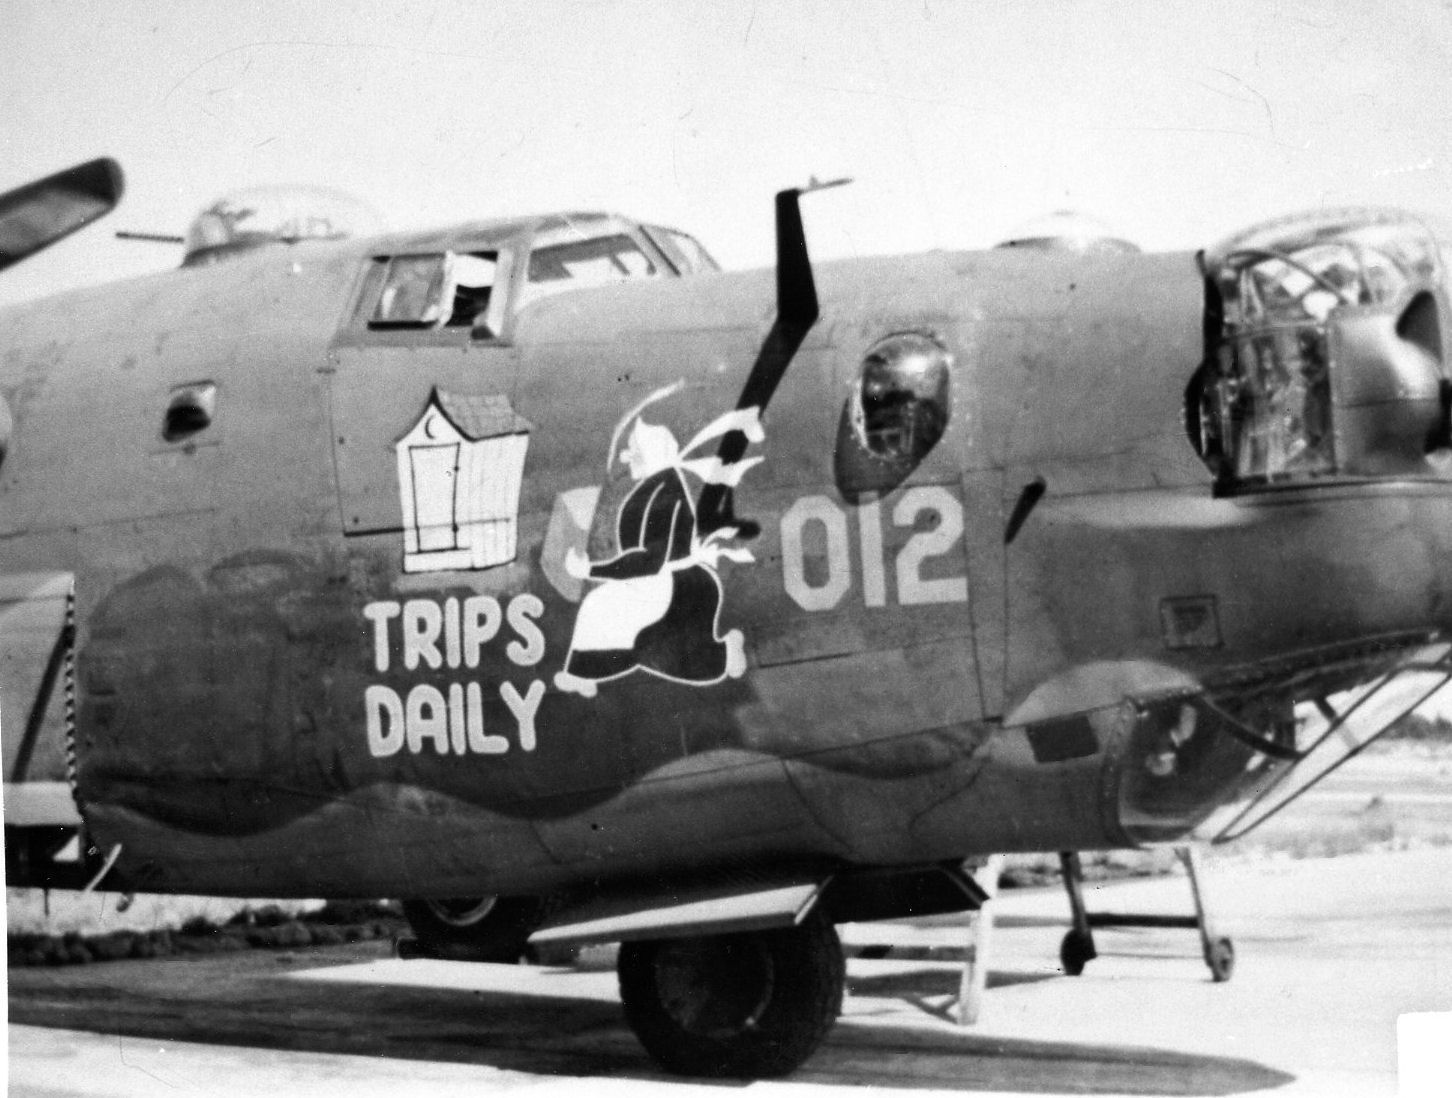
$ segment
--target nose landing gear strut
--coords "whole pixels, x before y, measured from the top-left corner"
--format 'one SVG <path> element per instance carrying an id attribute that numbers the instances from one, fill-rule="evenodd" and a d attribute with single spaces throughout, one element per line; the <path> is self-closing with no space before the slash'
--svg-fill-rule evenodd
<path id="1" fill-rule="evenodd" d="M 1062 874 L 1072 913 L 1072 926 L 1061 943 L 1060 958 L 1064 973 L 1079 976 L 1087 963 L 1098 956 L 1093 934 L 1093 927 L 1161 927 L 1195 929 L 1199 931 L 1204 959 L 1214 982 L 1227 982 L 1233 973 L 1235 960 L 1234 945 L 1229 937 L 1216 934 L 1207 913 L 1199 880 L 1197 855 L 1194 847 L 1180 846 L 1174 852 L 1185 867 L 1191 889 L 1195 911 L 1194 916 L 1103 913 L 1089 913 L 1085 906 L 1082 888 L 1082 866 L 1078 852 L 1068 851 L 1060 853 Z"/>

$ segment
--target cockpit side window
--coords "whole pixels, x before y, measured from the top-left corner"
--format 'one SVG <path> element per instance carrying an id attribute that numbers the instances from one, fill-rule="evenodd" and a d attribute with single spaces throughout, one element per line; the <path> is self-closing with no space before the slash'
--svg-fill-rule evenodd
<path id="1" fill-rule="evenodd" d="M 688 275 L 720 271 L 720 266 L 696 239 L 678 230 L 650 225 L 641 225 L 643 230 L 649 238 L 662 252 L 680 275 Z"/>
<path id="2" fill-rule="evenodd" d="M 584 286 L 639 277 L 653 277 L 657 272 L 655 266 L 628 235 L 622 233 L 534 248 L 531 252 L 528 279 L 536 283 L 569 280 Z"/>
<path id="3" fill-rule="evenodd" d="M 386 260 L 386 272 L 382 288 L 369 323 L 372 328 L 406 327 L 432 327 L 444 316 L 444 290 L 447 282 L 448 254 L 418 256 L 396 256 Z"/>
<path id="4" fill-rule="evenodd" d="M 476 338 L 489 338 L 498 334 L 499 323 L 494 314 L 502 314 L 502 302 L 496 303 L 494 294 L 500 266 L 498 252 L 461 253 L 445 252 L 419 255 L 403 255 L 377 258 L 384 271 L 368 322 L 370 330 L 468 328 Z"/>
<path id="5" fill-rule="evenodd" d="M 526 281 L 521 290 L 518 308 L 555 293 L 631 280 L 653 278 L 662 274 L 656 260 L 647 255 L 630 235 L 620 232 L 585 237 L 574 228 L 540 235 L 530 253 Z"/>
<path id="6" fill-rule="evenodd" d="M 498 265 L 496 254 L 479 253 L 454 256 L 451 273 L 453 290 L 449 316 L 445 323 L 445 327 L 460 327 L 477 328 L 487 317 L 494 290 Z"/>

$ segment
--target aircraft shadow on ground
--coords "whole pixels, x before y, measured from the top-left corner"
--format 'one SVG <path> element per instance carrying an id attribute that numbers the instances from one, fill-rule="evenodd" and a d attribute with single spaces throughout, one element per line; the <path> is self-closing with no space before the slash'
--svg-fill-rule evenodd
<path id="1" fill-rule="evenodd" d="M 956 966 L 950 969 L 939 967 L 874 974 L 861 974 L 848 971 L 847 994 L 853 996 L 898 1000 L 932 1016 L 951 1021 L 956 1019 L 956 1001 L 961 981 L 961 970 Z M 1038 973 L 989 972 L 986 983 L 989 990 L 1022 984 L 1035 983 L 1057 978 L 1054 974 Z"/>
<path id="2" fill-rule="evenodd" d="M 571 970 L 560 970 L 558 995 L 547 970 L 529 992 L 392 985 L 329 979 L 294 979 L 272 959 L 263 964 L 177 959 L 158 962 L 126 962 L 61 970 L 10 970 L 10 1021 L 148 1039 L 169 1039 L 244 1047 L 477 1064 L 504 1070 L 553 1075 L 663 1079 L 633 1038 L 617 1002 L 570 994 Z M 1238 1094 L 1289 1083 L 1294 1077 L 1246 1059 L 1188 1054 L 1151 1048 L 982 1037 L 955 1027 L 927 1028 L 867 1014 L 845 1018 L 814 1057 L 793 1078 L 797 1083 L 1032 1093 L 1057 1092 L 1206 1096 Z M 932 971 L 852 980 L 851 994 L 917 1000 L 956 991 L 956 973 Z"/>

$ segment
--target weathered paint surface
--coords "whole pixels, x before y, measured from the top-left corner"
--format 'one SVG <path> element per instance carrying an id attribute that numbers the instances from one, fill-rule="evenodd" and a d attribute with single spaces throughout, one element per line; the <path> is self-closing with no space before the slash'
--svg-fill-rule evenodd
<path id="1" fill-rule="evenodd" d="M 139 888 L 246 893 L 450 895 L 547 890 L 585 881 L 754 862 L 913 864 L 993 851 L 1122 845 L 1121 791 L 1183 717 L 1178 699 L 1246 680 L 1247 669 L 1380 639 L 1401 645 L 1448 628 L 1452 485 L 1426 480 L 1217 499 L 1183 428 L 1184 387 L 1202 357 L 1202 286 L 1191 255 L 947 254 L 825 265 L 817 273 L 822 312 L 764 414 L 749 469 L 690 471 L 685 453 L 655 459 L 682 487 L 679 507 L 618 459 L 638 421 L 679 448 L 734 408 L 774 310 L 769 274 L 710 275 L 553 296 L 526 309 L 498 341 L 372 333 L 360 326 L 372 254 L 478 245 L 478 228 L 438 240 L 284 248 L 10 312 L 0 386 L 16 420 L 0 480 L 0 563 L 6 573 L 75 574 L 78 796 L 96 847 L 123 846 L 117 871 Z M 951 412 L 942 439 L 901 484 L 867 498 L 843 491 L 834 465 L 861 356 L 886 334 L 927 331 L 951 354 Z M 462 537 L 456 529 L 417 526 L 471 483 L 516 503 L 516 514 L 470 519 L 511 524 L 480 568 L 406 568 L 406 537 Z M 1188 827 L 1226 793 L 1249 755 L 1225 737 L 1165 812 Z M 169 443 L 160 430 L 168 399 L 179 385 L 215 384 L 216 420 L 193 438 Z M 520 483 L 498 491 L 486 465 L 465 476 L 465 447 L 528 431 Z M 736 526 L 707 547 L 690 505 L 707 475 L 733 476 Z M 1003 533 L 1025 484 L 1046 486 L 1009 545 Z M 681 670 L 691 647 L 722 651 L 720 671 Z M 424 410 L 452 402 L 449 436 L 432 435 Z M 619 586 L 614 621 L 589 593 Z M 581 650 L 624 661 L 580 672 Z M 674 531 L 670 550 L 644 528 L 657 521 Z M 435 478 L 425 493 L 399 473 Z M 1172 700 L 1136 711 L 1129 698 Z"/>

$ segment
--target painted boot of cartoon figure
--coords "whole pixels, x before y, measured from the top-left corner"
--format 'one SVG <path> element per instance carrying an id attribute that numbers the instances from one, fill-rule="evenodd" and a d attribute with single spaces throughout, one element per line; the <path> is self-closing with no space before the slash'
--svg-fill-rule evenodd
<path id="1" fill-rule="evenodd" d="M 598 692 L 598 684 L 593 680 L 580 677 L 562 669 L 555 675 L 554 680 L 555 685 L 561 692 L 574 693 L 586 698 L 594 698 Z"/>
<path id="2" fill-rule="evenodd" d="M 744 636 L 741 630 L 733 629 L 728 632 L 723 639 L 727 649 L 726 674 L 729 678 L 740 678 L 746 672 L 747 664 L 744 648 Z"/>

